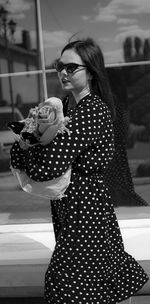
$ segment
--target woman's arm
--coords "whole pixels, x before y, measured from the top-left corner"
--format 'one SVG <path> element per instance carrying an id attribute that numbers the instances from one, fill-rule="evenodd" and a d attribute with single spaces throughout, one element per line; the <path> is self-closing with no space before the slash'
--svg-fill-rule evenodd
<path id="1" fill-rule="evenodd" d="M 24 151 L 24 156 L 26 159 L 26 164 L 24 169 L 30 178 L 39 181 L 44 181 L 52 179 L 57 177 L 63 174 L 74 161 L 79 154 L 80 154 L 91 145 L 99 138 L 101 138 L 103 130 L 106 124 L 106 121 L 110 122 L 110 117 L 105 105 L 98 102 L 93 104 L 92 102 L 86 102 L 86 104 L 78 106 L 75 112 L 69 122 L 68 126 L 67 126 L 70 131 L 70 136 L 66 133 L 62 134 L 58 134 L 56 137 L 49 145 L 45 146 L 38 145 L 28 149 L 29 150 Z M 12 162 L 12 166 L 14 166 L 14 159 L 16 151 L 19 147 L 14 146 L 11 152 Z M 112 130 L 111 126 L 108 130 Z"/>

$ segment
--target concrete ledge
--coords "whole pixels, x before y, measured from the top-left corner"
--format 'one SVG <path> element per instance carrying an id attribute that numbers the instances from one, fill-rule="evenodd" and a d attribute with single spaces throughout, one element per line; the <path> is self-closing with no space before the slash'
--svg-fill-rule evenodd
<path id="1" fill-rule="evenodd" d="M 44 297 L 38 297 L 34 296 L 36 297 L 0 297 L 0 300 L 1 304 L 45 304 L 45 302 L 43 298 Z"/>
<path id="2" fill-rule="evenodd" d="M 5 298 L 0 298 L 1 302 L 1 304 L 45 304 L 44 299 L 41 297 L 23 297 L 10 297 Z M 121 302 L 123 304 L 149 304 L 150 302 L 150 296 L 136 296 Z"/>
<path id="3" fill-rule="evenodd" d="M 1 304 L 43 304 L 45 303 L 43 298 L 41 297 L 25 297 L 27 298 L 19 297 L 12 298 L 7 297 L 9 298 L 0 298 L 1 302 Z M 121 302 L 121 304 L 149 304 L 150 302 L 150 296 L 136 296 Z"/>

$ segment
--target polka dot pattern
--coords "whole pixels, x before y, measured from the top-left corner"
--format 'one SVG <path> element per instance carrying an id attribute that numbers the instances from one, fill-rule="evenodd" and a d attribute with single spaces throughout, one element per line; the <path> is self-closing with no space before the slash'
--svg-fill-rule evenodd
<path id="1" fill-rule="evenodd" d="M 45 275 L 45 299 L 47 304 L 110 304 L 119 302 L 129 297 L 142 287 L 148 278 L 139 264 L 129 255 L 125 252 L 120 231 L 114 210 L 109 190 L 106 186 L 104 180 L 105 173 L 114 155 L 114 136 L 113 127 L 109 111 L 106 105 L 96 96 L 90 94 L 81 100 L 75 108 L 69 111 L 70 121 L 68 127 L 71 134 L 58 135 L 50 145 L 45 147 L 39 146 L 33 147 L 23 153 L 22 157 L 23 165 L 19 157 L 20 151 L 18 144 L 14 144 L 11 153 L 11 161 L 13 166 L 17 168 L 22 165 L 30 177 L 36 180 L 47 180 L 58 176 L 65 172 L 69 165 L 72 165 L 72 173 L 71 182 L 66 192 L 66 197 L 56 201 L 52 201 L 51 204 L 56 244 L 51 260 Z"/>

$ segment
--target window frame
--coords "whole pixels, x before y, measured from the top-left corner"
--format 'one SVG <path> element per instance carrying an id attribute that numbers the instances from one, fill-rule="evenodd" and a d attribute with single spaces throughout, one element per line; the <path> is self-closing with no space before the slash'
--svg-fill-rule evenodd
<path id="1" fill-rule="evenodd" d="M 54 234 L 52 224 L 46 223 L 30 224 L 26 224 L 6 225 L 0 225 L 0 234 L 1 236 L 0 241 L 1 247 L 6 254 L 5 258 L 1 258 L 0 263 L 0 268 L 3 274 L 0 280 L 0 286 L 1 296 L 29 296 L 43 296 L 43 290 L 44 274 L 52 253 L 52 248 L 54 248 Z M 150 239 L 150 218 L 141 218 L 126 219 L 122 219 L 118 209 L 116 209 L 119 224 L 125 245 L 125 248 L 139 260 L 143 263 L 149 263 L 150 257 L 150 249 L 147 240 Z M 42 68 L 39 70 L 1 74 L 0 77 L 11 77 L 38 74 L 42 75 L 43 82 L 44 98 L 47 99 L 48 93 L 47 94 L 46 74 L 56 71 L 53 69 L 46 69 L 44 55 L 44 49 L 42 33 L 40 2 L 40 0 L 36 0 L 38 16 L 39 38 Z M 120 63 L 106 64 L 106 67 L 117 67 L 139 65 L 150 65 L 150 61 L 142 62 Z M 149 293 L 150 289 L 150 282 L 145 289 L 144 293 Z M 12 242 L 12 238 L 14 241 L 11 249 L 7 250 L 8 244 Z M 49 242 L 49 238 L 51 238 L 51 245 Z"/>

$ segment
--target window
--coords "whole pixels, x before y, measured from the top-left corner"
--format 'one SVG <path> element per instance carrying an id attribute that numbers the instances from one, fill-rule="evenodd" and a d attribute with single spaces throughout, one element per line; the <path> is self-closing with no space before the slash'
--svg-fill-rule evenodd
<path id="1" fill-rule="evenodd" d="M 0 109 L 9 107 L 12 111 L 11 115 L 15 115 L 17 109 L 23 117 L 26 117 L 30 108 L 33 107 L 46 98 L 52 96 L 57 96 L 63 98 L 65 93 L 61 89 L 56 72 L 53 68 L 54 62 L 59 56 L 61 49 L 72 35 L 76 33 L 78 38 L 85 36 L 91 36 L 98 40 L 103 51 L 109 78 L 114 93 L 117 97 L 119 102 L 124 101 L 129 105 L 129 111 L 126 118 L 128 123 L 127 140 L 127 154 L 136 192 L 140 194 L 148 203 L 147 207 L 141 206 L 137 211 L 137 217 L 143 211 L 146 218 L 149 214 L 150 194 L 149 196 L 150 174 L 150 160 L 149 156 L 150 128 L 149 84 L 150 68 L 150 54 L 149 37 L 144 34 L 140 36 L 141 31 L 132 31 L 131 22 L 136 23 L 138 20 L 141 28 L 148 28 L 148 17 L 146 13 L 146 6 L 140 16 L 141 5 L 134 2 L 133 6 L 138 6 L 138 13 L 135 17 L 138 19 L 132 19 L 130 15 L 128 17 L 130 21 L 127 28 L 125 24 L 127 16 L 125 6 L 123 12 L 124 20 L 120 14 L 120 10 L 124 4 L 120 1 L 116 7 L 116 12 L 113 11 L 112 0 L 105 5 L 101 2 L 101 8 L 94 9 L 95 3 L 89 3 L 85 5 L 85 0 L 80 5 L 80 11 L 76 15 L 77 8 L 73 1 L 67 2 L 53 1 L 22 1 L 22 4 L 15 5 L 13 2 L 2 5 L 2 7 L 7 10 L 6 19 L 0 14 L 1 29 L 0 38 Z M 0 201 L 1 223 L 13 223 L 40 222 L 49 220 L 50 212 L 49 201 L 35 198 L 21 191 L 11 174 L 9 167 L 9 153 L 5 153 L 4 147 L 1 143 L 0 156 L 1 169 L 0 178 L 2 186 L 8 184 L 8 192 L 2 191 L 2 195 Z M 118 209 L 126 216 L 130 218 L 132 211 L 135 217 L 134 210 L 125 204 Z M 1 119 L 1 129 L 6 129 L 5 113 Z M 11 16 L 14 20 L 13 29 L 8 26 Z M 69 12 L 66 19 L 66 5 Z M 85 30 L 79 31 L 80 27 Z M 110 22 L 112 16 L 115 18 Z M 28 70 L 25 69 L 28 63 Z M 15 190 L 11 190 L 14 186 Z"/>
<path id="2" fill-rule="evenodd" d="M 149 262 L 150 258 L 149 245 L 147 241 L 150 237 L 150 109 L 150 54 L 149 23 L 150 1 L 116 1 L 112 0 L 102 1 L 94 1 L 81 0 L 78 6 L 75 0 L 44 0 L 21 0 L 19 1 L 1 1 L 0 8 L 0 231 L 0 240 L 2 251 L 0 258 L 1 277 L 0 284 L 1 296 L 7 297 L 12 296 L 43 296 L 44 275 L 55 243 L 52 224 L 50 204 L 49 200 L 35 197 L 22 191 L 10 170 L 10 162 L 9 151 L 14 139 L 10 131 L 7 127 L 7 122 L 14 119 L 19 120 L 27 116 L 30 108 L 35 106 L 40 102 L 51 96 L 56 96 L 63 98 L 65 93 L 61 89 L 56 72 L 53 68 L 55 60 L 59 57 L 61 48 L 67 43 L 69 38 L 76 33 L 77 38 L 91 36 L 99 42 L 103 52 L 112 90 L 119 104 L 129 105 L 126 118 L 127 155 L 135 189 L 137 193 L 147 202 L 147 206 L 132 206 L 125 201 L 115 207 L 125 244 L 125 249 L 141 262 L 142 266 L 149 272 Z M 149 293 L 150 288 L 147 284 L 144 292 Z"/>

